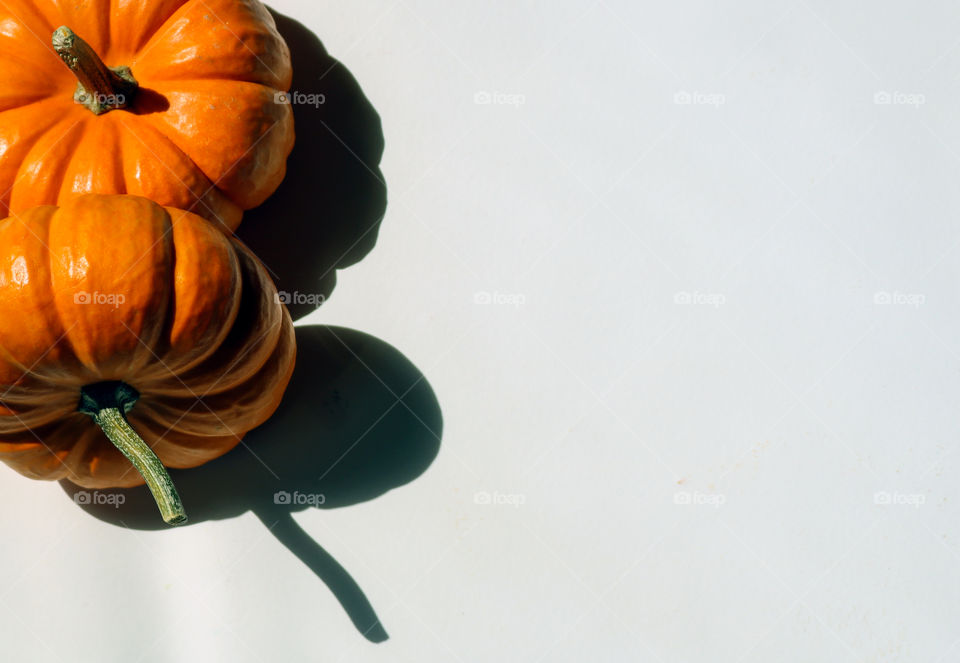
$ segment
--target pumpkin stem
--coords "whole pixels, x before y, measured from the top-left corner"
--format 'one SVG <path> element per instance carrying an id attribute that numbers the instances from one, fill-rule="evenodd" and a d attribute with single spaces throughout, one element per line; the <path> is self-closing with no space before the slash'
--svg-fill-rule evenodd
<path id="1" fill-rule="evenodd" d="M 139 393 L 124 382 L 102 382 L 82 387 L 78 411 L 90 415 L 109 439 L 134 466 L 143 477 L 155 500 L 165 522 L 172 525 L 186 523 L 187 517 L 176 489 L 166 469 L 154 452 L 130 425 L 125 416 L 139 398 Z"/>
<path id="2" fill-rule="evenodd" d="M 114 109 L 127 108 L 139 87 L 128 66 L 108 67 L 87 43 L 66 26 L 62 26 L 53 31 L 52 40 L 54 49 L 79 80 L 74 95 L 74 100 L 98 115 Z"/>

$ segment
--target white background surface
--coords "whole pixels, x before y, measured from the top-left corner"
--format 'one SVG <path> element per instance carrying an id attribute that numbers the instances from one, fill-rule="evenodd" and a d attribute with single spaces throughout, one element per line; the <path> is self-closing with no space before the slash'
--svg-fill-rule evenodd
<path id="1" fill-rule="evenodd" d="M 273 7 L 307 25 L 354 75 L 383 119 L 390 206 L 374 252 L 341 275 L 331 300 L 303 323 L 339 325 L 363 331 L 394 345 L 425 374 L 443 409 L 443 441 L 438 457 L 420 478 L 377 499 L 341 509 L 305 509 L 294 518 L 358 581 L 391 637 L 379 645 L 364 640 L 326 586 L 272 537 L 253 514 L 166 531 L 131 531 L 86 516 L 58 487 L 3 473 L 0 620 L 6 660 L 161 661 L 960 661 L 960 538 L 958 440 L 960 210 L 960 8 L 949 2 L 491 2 L 393 0 L 352 3 L 278 0 Z M 476 503 L 482 492 L 523 502 L 518 506 Z"/>

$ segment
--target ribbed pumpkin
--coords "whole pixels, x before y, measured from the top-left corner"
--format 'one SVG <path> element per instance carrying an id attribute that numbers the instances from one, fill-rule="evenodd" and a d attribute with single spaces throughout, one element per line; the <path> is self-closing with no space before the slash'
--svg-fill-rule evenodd
<path id="1" fill-rule="evenodd" d="M 292 111 L 282 94 L 292 82 L 289 50 L 264 6 L 256 0 L 88 0 L 73 2 L 47 0 L 4 0 L 0 5 L 0 217 L 39 205 L 60 204 L 76 193 L 125 193 L 145 196 L 161 204 L 188 210 L 235 229 L 244 211 L 263 202 L 280 184 L 294 139 Z"/>
<path id="2" fill-rule="evenodd" d="M 42 206 L 0 221 L 0 460 L 30 478 L 52 480 L 67 479 L 85 488 L 130 487 L 147 481 L 168 523 L 183 520 L 182 509 L 163 467 L 188 468 L 202 464 L 232 449 L 246 432 L 264 422 L 276 409 L 294 368 L 295 344 L 292 322 L 263 266 L 245 248 L 199 216 L 135 196 L 89 194 L 74 198 L 60 207 Z M 134 431 L 146 442 L 138 444 Z"/>

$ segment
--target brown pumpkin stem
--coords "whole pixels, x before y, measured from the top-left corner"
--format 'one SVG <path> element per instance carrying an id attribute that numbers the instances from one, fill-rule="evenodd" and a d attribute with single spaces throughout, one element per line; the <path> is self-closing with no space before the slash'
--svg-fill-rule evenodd
<path id="1" fill-rule="evenodd" d="M 55 51 L 79 80 L 74 95 L 74 100 L 98 115 L 111 110 L 125 108 L 130 104 L 139 87 L 128 66 L 108 67 L 87 43 L 66 26 L 62 26 L 53 31 L 52 42 Z"/>
<path id="2" fill-rule="evenodd" d="M 134 466 L 143 477 L 155 500 L 165 522 L 172 525 L 186 523 L 187 517 L 176 489 L 165 467 L 149 446 L 130 425 L 125 416 L 139 398 L 139 393 L 124 382 L 103 382 L 83 387 L 81 391 L 81 399 L 78 410 L 91 416 L 108 438 Z"/>

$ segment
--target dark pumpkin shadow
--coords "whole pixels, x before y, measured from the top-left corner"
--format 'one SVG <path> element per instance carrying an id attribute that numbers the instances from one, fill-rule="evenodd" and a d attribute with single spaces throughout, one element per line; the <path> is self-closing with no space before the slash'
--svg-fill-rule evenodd
<path id="1" fill-rule="evenodd" d="M 317 37 L 299 22 L 271 10 L 279 30 L 291 48 L 293 79 L 289 96 L 295 119 L 296 144 L 287 162 L 287 175 L 276 193 L 258 208 L 247 211 L 236 235 L 258 255 L 271 273 L 295 320 L 310 313 L 331 295 L 336 284 L 337 270 L 355 264 L 373 249 L 386 208 L 386 186 L 379 166 L 385 145 L 380 118 L 351 73 L 341 63 L 329 55 Z"/>
<path id="2" fill-rule="evenodd" d="M 132 105 L 129 110 L 138 115 L 143 115 L 165 111 L 169 109 L 169 102 L 166 97 L 152 89 L 144 88 L 140 88 L 134 97 Z"/>
<path id="3" fill-rule="evenodd" d="M 170 470 L 192 524 L 231 518 L 252 510 L 272 534 L 329 586 L 357 628 L 368 639 L 378 643 L 388 637 L 370 603 L 350 574 L 297 524 L 292 514 L 310 507 L 335 508 L 370 500 L 415 479 L 431 464 L 439 451 L 443 420 L 437 399 L 422 373 L 392 346 L 359 331 L 336 327 L 306 326 L 297 328 L 298 355 L 296 368 L 280 409 L 270 421 L 248 434 L 241 445 L 222 457 L 192 470 Z M 88 513 L 109 523 L 128 528 L 154 530 L 166 528 L 146 487 L 100 491 L 115 496 L 108 504 L 83 504 L 85 492 L 65 480 L 60 485 Z"/>

